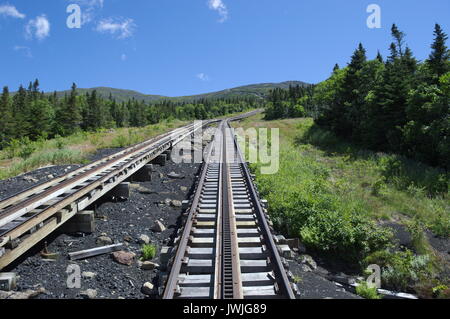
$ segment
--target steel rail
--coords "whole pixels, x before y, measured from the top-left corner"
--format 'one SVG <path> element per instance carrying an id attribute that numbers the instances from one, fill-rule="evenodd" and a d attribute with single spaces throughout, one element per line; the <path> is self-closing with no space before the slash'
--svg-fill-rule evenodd
<path id="1" fill-rule="evenodd" d="M 122 154 L 114 158 L 77 175 L 65 180 L 60 183 L 28 198 L 0 212 L 0 227 L 3 226 L 17 218 L 36 208 L 47 201 L 58 196 L 71 186 L 75 186 L 92 177 L 95 173 L 103 171 L 114 166 L 122 160 L 129 158 L 143 150 L 151 147 L 158 143 L 158 139 L 153 144 L 145 143 L 135 148 L 128 149 Z M 167 134 L 160 139 L 168 139 Z M 185 129 L 189 131 L 190 126 Z"/>
<path id="2" fill-rule="evenodd" d="M 2 245 L 22 236 L 29 230 L 41 224 L 41 227 L 34 233 L 27 237 L 19 244 L 18 248 L 13 248 L 8 250 L 0 258 L 0 269 L 5 267 L 25 252 L 41 239 L 62 225 L 78 211 L 86 207 L 87 203 L 76 202 L 87 196 L 92 199 L 87 201 L 88 203 L 93 202 L 111 190 L 116 185 L 135 173 L 149 161 L 183 139 L 197 130 L 210 124 L 216 121 L 204 122 L 203 125 L 190 125 L 182 129 L 178 129 L 163 135 L 161 140 L 139 147 L 131 152 L 127 152 L 121 156 L 129 156 L 126 161 L 120 160 L 114 162 L 119 164 L 112 170 L 102 170 L 103 175 L 97 175 L 97 179 L 75 190 L 76 191 L 54 203 L 50 204 L 40 212 L 18 223 L 1 235 L 6 242 L 2 241 Z M 94 190 L 99 190 L 93 195 Z M 97 174 L 98 170 L 92 173 Z M 55 216 L 56 218 L 50 219 Z"/>
<path id="3" fill-rule="evenodd" d="M 0 215 L 3 209 L 12 205 L 19 201 L 29 197 L 35 195 L 44 190 L 57 184 L 66 179 L 71 178 L 88 170 L 96 167 L 102 163 L 115 159 L 118 156 L 122 155 L 143 145 L 148 145 L 158 140 L 166 137 L 172 134 L 176 134 L 177 131 L 192 127 L 192 123 L 188 125 L 177 129 L 171 132 L 166 133 L 148 140 L 131 146 L 126 149 L 113 154 L 83 166 L 75 170 L 51 180 L 42 182 L 32 186 L 14 194 L 8 196 L 4 198 L 0 201 Z"/>
<path id="4" fill-rule="evenodd" d="M 208 163 L 211 159 L 214 148 L 212 143 L 211 143 L 204 163 L 203 164 L 198 184 L 197 183 L 195 194 L 187 217 L 187 221 L 182 234 L 181 238 L 178 243 L 178 247 L 166 285 L 163 295 L 163 299 L 174 299 L 177 289 L 179 279 L 178 277 L 181 271 L 181 269 L 190 238 L 190 236 L 200 200 L 202 194 L 202 190 L 205 183 L 208 169 Z"/>
<path id="5" fill-rule="evenodd" d="M 177 247 L 163 295 L 163 299 L 181 298 L 186 299 L 198 298 L 231 299 L 258 298 L 279 298 L 296 299 L 292 287 L 275 243 L 256 189 L 236 138 L 227 134 L 230 119 L 219 124 L 220 138 L 216 135 L 209 147 L 208 154 L 203 166 L 188 214 L 187 220 L 181 236 L 176 239 Z M 221 149 L 219 167 L 215 161 L 210 163 L 213 147 Z M 243 117 L 236 117 L 230 120 L 238 120 Z M 202 229 L 193 228 L 201 225 Z M 207 220 L 211 222 L 198 222 Z"/>
<path id="6" fill-rule="evenodd" d="M 247 184 L 249 188 L 249 192 L 255 206 L 255 210 L 260 224 L 262 227 L 263 234 L 268 245 L 268 249 L 272 262 L 275 266 L 274 272 L 281 291 L 284 295 L 290 299 L 296 299 L 291 284 L 284 267 L 276 245 L 274 240 L 263 208 L 259 199 L 258 193 L 252 180 L 250 171 L 245 161 L 237 140 L 235 137 L 234 141 L 239 158 L 242 163 L 242 167 Z"/>

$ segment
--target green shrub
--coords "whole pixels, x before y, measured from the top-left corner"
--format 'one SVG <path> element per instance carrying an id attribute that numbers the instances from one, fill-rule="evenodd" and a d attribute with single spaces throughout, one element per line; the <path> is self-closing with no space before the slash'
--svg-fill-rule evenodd
<path id="1" fill-rule="evenodd" d="M 142 259 L 145 260 L 151 260 L 155 257 L 157 252 L 157 247 L 154 245 L 150 245 L 147 244 L 143 245 L 141 250 L 142 252 Z"/>
<path id="2" fill-rule="evenodd" d="M 356 287 L 356 294 L 366 299 L 381 299 L 381 296 L 378 294 L 377 289 L 376 287 L 372 287 L 374 288 L 368 286 L 367 282 L 363 281 Z"/>
<path id="3" fill-rule="evenodd" d="M 426 282 L 431 280 L 433 276 L 433 267 L 431 259 L 429 255 L 422 255 L 416 256 L 411 250 L 392 252 L 388 250 L 384 250 L 372 254 L 364 260 L 364 265 L 377 264 L 382 268 L 382 280 L 383 286 L 399 291 L 413 290 L 415 285 L 416 285 L 420 282 Z"/>
<path id="4" fill-rule="evenodd" d="M 62 137 L 58 135 L 56 136 L 55 137 L 56 147 L 60 150 L 61 150 L 65 147 L 67 143 L 66 140 Z"/>
<path id="5" fill-rule="evenodd" d="M 358 201 L 348 202 L 343 202 L 340 196 L 334 190 L 329 180 L 330 172 L 328 168 L 314 160 L 300 156 L 295 150 L 281 153 L 280 170 L 277 175 L 258 175 L 257 180 L 260 194 L 268 200 L 272 219 L 279 228 L 290 236 L 300 237 L 305 245 L 311 249 L 330 254 L 349 261 L 356 262 L 370 253 L 387 247 L 392 235 L 388 229 L 382 228 L 370 221 L 361 205 Z"/>
<path id="6" fill-rule="evenodd" d="M 371 194 L 374 196 L 382 196 L 386 194 L 387 189 L 387 185 L 385 184 L 385 180 L 384 178 L 380 178 L 372 185 L 372 189 Z"/>
<path id="7" fill-rule="evenodd" d="M 36 150 L 36 146 L 32 143 L 28 137 L 26 137 L 21 140 L 21 146 L 20 150 L 18 154 L 22 159 L 26 159 L 30 157 L 34 152 Z"/>
<path id="8" fill-rule="evenodd" d="M 449 238 L 450 236 L 450 213 L 449 213 L 444 210 L 442 211 L 436 212 L 434 219 L 429 226 L 433 233 L 438 236 L 444 238 Z"/>
<path id="9" fill-rule="evenodd" d="M 122 148 L 123 148 L 129 145 L 129 138 L 123 135 L 119 135 L 113 139 L 112 144 L 113 147 Z"/>
<path id="10" fill-rule="evenodd" d="M 380 158 L 381 174 L 385 177 L 388 182 L 393 184 L 397 189 L 411 192 L 412 189 L 425 191 L 430 196 L 434 197 L 440 195 L 448 195 L 450 179 L 450 175 L 443 170 L 438 168 L 433 168 L 421 163 L 396 155 L 391 155 Z"/>
<path id="11" fill-rule="evenodd" d="M 20 148 L 21 148 L 21 144 L 20 140 L 16 139 L 12 139 L 8 144 L 8 146 L 6 149 L 7 157 L 9 158 L 13 158 L 17 156 L 18 156 Z"/>

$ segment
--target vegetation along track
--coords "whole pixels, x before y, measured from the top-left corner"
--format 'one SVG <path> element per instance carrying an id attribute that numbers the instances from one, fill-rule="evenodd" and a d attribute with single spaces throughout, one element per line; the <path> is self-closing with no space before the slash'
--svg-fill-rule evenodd
<path id="1" fill-rule="evenodd" d="M 212 120 L 201 123 L 194 123 L 126 149 L 111 156 L 106 157 L 65 175 L 41 184 L 9 197 L 0 202 L 0 270 L 6 267 L 55 230 L 61 226 L 77 213 L 83 210 L 100 198 L 111 191 L 134 174 L 145 168 L 148 163 L 163 153 L 170 150 L 173 146 L 202 128 L 217 121 Z"/>
<path id="2" fill-rule="evenodd" d="M 294 288 L 289 279 L 282 259 L 274 242 L 265 209 L 262 204 L 248 168 L 235 137 L 231 132 L 228 120 L 220 122 L 219 129 L 222 134 L 216 134 L 207 151 L 200 178 L 188 212 L 188 218 L 182 234 L 176 241 L 177 249 L 163 296 L 164 299 L 225 299 L 280 298 L 295 299 Z"/>

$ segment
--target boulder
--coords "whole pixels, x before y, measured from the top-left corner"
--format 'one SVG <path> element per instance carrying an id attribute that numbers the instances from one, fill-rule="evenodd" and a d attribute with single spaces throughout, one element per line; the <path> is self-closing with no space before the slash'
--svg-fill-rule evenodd
<path id="1" fill-rule="evenodd" d="M 143 261 L 140 267 L 143 270 L 154 270 L 159 268 L 160 266 L 159 264 L 149 261 L 145 261 L 144 263 Z"/>
<path id="2" fill-rule="evenodd" d="M 131 236 L 127 235 L 125 236 L 124 237 L 124 241 L 127 242 L 132 242 L 133 240 L 133 238 Z"/>
<path id="3" fill-rule="evenodd" d="M 149 236 L 145 235 L 141 235 L 139 238 L 138 242 L 141 244 L 148 244 L 150 243 L 150 239 Z"/>
<path id="4" fill-rule="evenodd" d="M 86 299 L 95 299 L 97 295 L 97 291 L 93 289 L 86 289 L 88 290 L 82 291 L 80 292 L 80 296 Z"/>
<path id="5" fill-rule="evenodd" d="M 183 192 L 187 192 L 188 191 L 188 187 L 182 186 L 180 186 L 180 190 Z"/>
<path id="6" fill-rule="evenodd" d="M 177 200 L 172 200 L 171 202 L 171 206 L 178 208 L 182 207 L 183 206 L 181 201 Z"/>
<path id="7" fill-rule="evenodd" d="M 146 295 L 150 296 L 155 294 L 154 285 L 152 283 L 148 282 L 147 282 L 142 286 L 141 291 L 142 293 Z"/>
<path id="8" fill-rule="evenodd" d="M 174 172 L 172 172 L 167 175 L 167 176 L 172 179 L 184 179 L 185 177 L 181 175 Z"/>
<path id="9" fill-rule="evenodd" d="M 167 229 L 166 228 L 160 221 L 156 220 L 153 227 L 152 228 L 153 231 L 156 232 L 163 232 Z"/>
<path id="10" fill-rule="evenodd" d="M 82 278 L 87 279 L 93 279 L 96 275 L 95 273 L 91 272 L 83 272 L 82 274 Z"/>
<path id="11" fill-rule="evenodd" d="M 130 266 L 133 262 L 136 255 L 136 254 L 129 252 L 122 251 L 119 251 L 112 253 L 113 258 L 117 263 Z"/>
<path id="12" fill-rule="evenodd" d="M 113 243 L 112 239 L 109 237 L 105 236 L 102 236 L 98 237 L 96 241 L 97 245 L 104 246 L 112 245 Z"/>

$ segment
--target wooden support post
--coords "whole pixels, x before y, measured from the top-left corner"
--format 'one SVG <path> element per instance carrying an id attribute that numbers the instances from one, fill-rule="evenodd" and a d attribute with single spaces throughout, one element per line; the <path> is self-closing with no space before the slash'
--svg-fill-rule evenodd
<path id="1" fill-rule="evenodd" d="M 153 164 L 156 164 L 161 166 L 165 166 L 166 164 L 167 159 L 167 155 L 165 154 L 161 154 L 152 161 Z"/>
<path id="2" fill-rule="evenodd" d="M 113 197 L 116 199 L 129 199 L 130 195 L 130 184 L 129 182 L 127 183 L 122 183 L 117 186 L 109 192 L 109 196 Z"/>
<path id="3" fill-rule="evenodd" d="M 62 226 L 59 230 L 63 233 L 85 233 L 89 234 L 95 232 L 95 215 L 94 211 L 83 211 L 78 213 Z"/>
<path id="4" fill-rule="evenodd" d="M 148 182 L 152 181 L 152 173 L 154 169 L 152 164 L 147 164 L 149 165 L 146 165 L 130 178 L 129 180 L 133 182 Z"/>
<path id="5" fill-rule="evenodd" d="M 16 273 L 0 273 L 0 290 L 5 291 L 10 291 L 15 289 L 16 287 L 17 276 Z"/>
<path id="6" fill-rule="evenodd" d="M 160 261 L 162 269 L 166 269 L 168 265 L 169 261 L 172 256 L 173 251 L 173 247 L 163 246 L 160 253 Z"/>
<path id="7" fill-rule="evenodd" d="M 162 154 L 166 155 L 166 160 L 169 161 L 171 160 L 171 154 L 172 150 L 168 150 L 166 151 Z"/>

